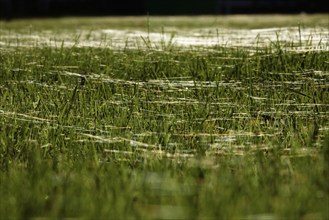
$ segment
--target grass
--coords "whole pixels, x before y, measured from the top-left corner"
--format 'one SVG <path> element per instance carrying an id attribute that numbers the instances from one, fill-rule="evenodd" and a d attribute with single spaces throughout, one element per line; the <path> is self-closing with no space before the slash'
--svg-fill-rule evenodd
<path id="1" fill-rule="evenodd" d="M 327 17 L 323 15 L 304 16 L 301 24 L 299 16 L 278 16 L 273 25 L 267 17 L 251 17 L 236 21 L 237 17 L 198 17 L 196 22 L 187 17 L 175 18 L 61 18 L 55 31 L 52 25 L 59 20 L 20 20 L 1 24 L 0 47 L 0 218 L 25 219 L 56 218 L 110 219 L 328 219 L 329 187 L 328 183 L 329 143 L 328 120 L 329 96 L 328 90 L 329 54 L 327 50 L 304 50 L 310 41 L 287 42 L 278 39 L 265 46 L 245 47 L 232 47 L 221 44 L 187 49 L 174 44 L 175 37 L 168 43 L 154 45 L 151 38 L 143 38 L 137 49 L 125 48 L 118 50 L 107 47 L 87 47 L 79 46 L 80 37 L 75 38 L 76 44 L 67 47 L 64 40 L 60 46 L 27 46 L 21 46 L 26 40 L 19 34 L 37 35 L 46 31 L 59 33 L 77 29 L 122 28 L 155 31 L 164 27 L 176 25 L 178 30 L 201 29 L 205 26 L 213 30 L 231 25 L 236 28 L 250 21 L 248 28 L 296 26 L 302 30 L 306 27 L 326 27 Z M 7 32 L 17 34 L 14 39 L 8 37 Z M 32 24 L 31 30 L 19 29 Z M 315 17 L 323 22 L 314 23 Z M 95 20 L 99 21 L 96 26 L 92 26 Z"/>

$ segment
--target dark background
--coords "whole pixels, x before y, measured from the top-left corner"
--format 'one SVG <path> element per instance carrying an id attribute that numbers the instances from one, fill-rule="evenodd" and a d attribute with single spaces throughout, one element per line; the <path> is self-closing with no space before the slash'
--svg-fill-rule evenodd
<path id="1" fill-rule="evenodd" d="M 118 15 L 188 15 L 211 14 L 236 14 L 259 13 L 328 13 L 329 11 L 329 1 L 325 0 L 0 0 L 0 17 L 3 19 L 9 19 L 23 17 L 45 17 L 68 16 L 95 16 Z"/>

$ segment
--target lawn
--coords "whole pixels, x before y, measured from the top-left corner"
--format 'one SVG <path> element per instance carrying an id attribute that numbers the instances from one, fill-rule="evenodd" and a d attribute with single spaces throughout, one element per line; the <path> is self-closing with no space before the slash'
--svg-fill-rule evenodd
<path id="1" fill-rule="evenodd" d="M 144 17 L 59 18 L 38 20 L 26 19 L 0 23 L 0 219 L 241 219 L 329 219 L 329 42 L 328 15 L 259 15 L 253 16 Z"/>

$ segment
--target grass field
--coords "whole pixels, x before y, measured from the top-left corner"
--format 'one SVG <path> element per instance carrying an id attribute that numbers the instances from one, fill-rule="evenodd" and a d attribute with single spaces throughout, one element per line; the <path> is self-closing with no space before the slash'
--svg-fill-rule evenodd
<path id="1" fill-rule="evenodd" d="M 0 219 L 7 219 L 329 219 L 329 15 L 299 15 L 291 16 L 273 15 L 275 16 L 175 17 L 70 18 L 36 20 L 17 20 L 0 23 Z"/>

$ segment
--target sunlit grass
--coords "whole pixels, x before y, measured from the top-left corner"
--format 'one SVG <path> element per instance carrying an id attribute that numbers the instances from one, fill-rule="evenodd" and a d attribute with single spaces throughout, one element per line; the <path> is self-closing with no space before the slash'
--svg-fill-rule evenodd
<path id="1" fill-rule="evenodd" d="M 238 219 L 325 219 L 329 217 L 328 208 L 329 92 L 329 56 L 324 39 L 307 49 L 310 43 L 301 37 L 295 42 L 273 41 L 268 44 L 244 47 L 217 45 L 192 47 L 188 48 L 174 43 L 176 35 L 172 35 L 172 40 L 155 44 L 149 36 L 141 36 L 137 47 L 116 49 L 109 47 L 80 46 L 80 37 L 73 39 L 74 45 L 39 45 L 37 36 L 32 46 L 19 38 L 20 27 L 32 24 L 31 37 L 45 31 L 52 31 L 55 21 L 58 26 L 56 33 L 75 31 L 79 27 L 94 29 L 101 28 L 112 29 L 129 28 L 132 32 L 138 29 L 161 30 L 160 26 L 175 26 L 184 30 L 200 28 L 205 24 L 215 32 L 227 22 L 236 28 L 248 21 L 252 22 L 248 28 L 293 26 L 297 28 L 324 26 L 325 15 L 304 16 L 277 16 L 276 24 L 271 23 L 268 17 L 251 17 L 236 21 L 237 17 L 198 17 L 195 24 L 189 17 L 173 18 L 114 18 L 110 19 L 92 18 L 49 20 L 21 20 L 1 24 L 0 46 L 0 214 L 1 218 L 16 218 L 169 219 Z M 9 38 L 8 31 L 18 34 L 15 40 Z M 313 49 L 316 44 L 321 45 L 320 49 Z M 92 27 L 95 21 L 103 22 Z M 318 23 L 313 22 L 315 18 L 320 19 Z"/>

